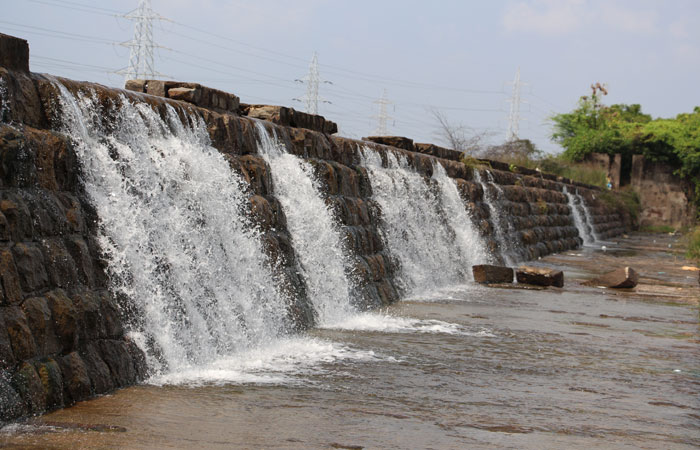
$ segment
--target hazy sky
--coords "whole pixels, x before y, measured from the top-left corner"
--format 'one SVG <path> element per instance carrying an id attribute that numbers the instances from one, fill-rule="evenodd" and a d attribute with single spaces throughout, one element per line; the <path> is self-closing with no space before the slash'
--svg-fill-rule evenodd
<path id="1" fill-rule="evenodd" d="M 318 52 L 322 80 L 321 94 L 329 103 L 322 103 L 319 113 L 339 123 L 342 134 L 358 138 L 373 133 L 377 126 L 378 104 L 374 104 L 385 88 L 391 101 L 389 133 L 411 137 L 418 142 L 439 142 L 431 109 L 440 109 L 452 122 L 470 127 L 477 132 L 488 132 L 492 143 L 505 139 L 514 76 L 519 66 L 522 79 L 520 137 L 529 138 L 546 151 L 560 150 L 547 139 L 552 129 L 547 117 L 573 108 L 579 96 L 589 94 L 591 82 L 607 83 L 609 94 L 605 103 L 640 103 L 653 116 L 670 117 L 700 105 L 700 0 L 606 0 L 421 1 L 307 0 L 152 0 L 153 9 L 168 20 L 154 23 L 154 40 L 163 47 L 154 56 L 157 70 L 171 79 L 197 82 L 238 94 L 243 102 L 289 105 L 303 110 L 303 105 L 292 99 L 304 97 L 305 87 L 294 80 L 305 76 L 313 51 Z M 25 37 L 30 43 L 31 70 L 122 87 L 124 77 L 111 72 L 127 67 L 130 50 L 117 44 L 132 39 L 133 23 L 118 16 L 136 8 L 138 0 L 105 1 L 73 0 L 0 0 L 0 32 Z"/>

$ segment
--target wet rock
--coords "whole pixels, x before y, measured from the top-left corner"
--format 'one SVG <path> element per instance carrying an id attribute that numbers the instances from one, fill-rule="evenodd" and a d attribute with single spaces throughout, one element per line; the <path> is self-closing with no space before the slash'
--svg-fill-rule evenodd
<path id="1" fill-rule="evenodd" d="M 36 344 L 31 331 L 28 325 L 25 315 L 19 306 L 9 306 L 3 308 L 4 318 L 4 322 L 9 340 L 16 360 L 26 360 L 36 356 Z"/>
<path id="2" fill-rule="evenodd" d="M 76 352 L 71 352 L 58 360 L 62 373 L 64 392 L 64 402 L 67 404 L 87 399 L 91 394 L 91 382 L 88 374 L 88 370 L 80 355 Z"/>
<path id="3" fill-rule="evenodd" d="M 489 265 L 474 265 L 472 269 L 475 281 L 482 284 L 499 283 L 512 283 L 513 279 L 513 269 L 508 267 Z"/>
<path id="4" fill-rule="evenodd" d="M 126 344 L 123 340 L 100 340 L 98 342 L 100 353 L 104 362 L 106 363 L 110 370 L 112 378 L 117 386 L 127 386 L 136 382 L 137 376 L 132 359 Z"/>
<path id="5" fill-rule="evenodd" d="M 623 268 L 617 269 L 593 280 L 589 283 L 599 286 L 603 286 L 609 288 L 632 288 L 636 286 L 638 282 L 638 275 L 635 270 L 630 267 L 625 267 Z"/>
<path id="6" fill-rule="evenodd" d="M 12 249 L 13 254 L 22 289 L 27 292 L 33 292 L 48 286 L 49 279 L 45 269 L 44 259 L 40 249 L 34 243 L 17 243 Z"/>
<path id="7" fill-rule="evenodd" d="M 9 421 L 27 414 L 27 409 L 22 399 L 15 389 L 11 382 L 11 378 L 8 372 L 0 369 L 0 422 Z"/>
<path id="8" fill-rule="evenodd" d="M 60 352 L 62 348 L 61 344 L 55 334 L 51 312 L 45 297 L 33 297 L 23 301 L 22 308 L 25 314 L 28 326 L 33 335 L 37 350 L 38 356 L 44 356 Z"/>
<path id="9" fill-rule="evenodd" d="M 563 287 L 564 283 L 564 277 L 562 271 L 536 267 L 522 266 L 516 270 L 516 278 L 519 283 L 534 285 Z"/>
<path id="10" fill-rule="evenodd" d="M 91 392 L 94 394 L 100 394 L 108 392 L 114 389 L 115 385 L 109 368 L 100 355 L 96 341 L 88 344 L 79 352 L 80 356 L 84 363 L 91 383 Z"/>
<path id="11" fill-rule="evenodd" d="M 22 299 L 22 294 L 19 277 L 12 253 L 8 248 L 0 248 L 0 284 L 2 284 L 4 303 L 11 304 L 20 302 Z"/>
<path id="12" fill-rule="evenodd" d="M 43 413 L 46 409 L 46 394 L 41 379 L 37 373 L 34 366 L 27 362 L 23 362 L 12 378 L 12 385 L 23 400 L 30 414 Z"/>
<path id="13" fill-rule="evenodd" d="M 64 352 L 69 352 L 75 349 L 78 343 L 79 334 L 78 331 L 78 314 L 73 302 L 62 289 L 56 289 L 47 293 L 46 296 L 54 323 L 54 330 Z"/>
<path id="14" fill-rule="evenodd" d="M 50 409 L 63 406 L 64 402 L 63 395 L 63 385 L 61 369 L 56 361 L 51 358 L 44 358 L 34 363 L 35 368 L 42 385 L 46 408 Z"/>
<path id="15" fill-rule="evenodd" d="M 15 359 L 10 340 L 5 323 L 5 308 L 0 306 L 0 370 L 11 368 L 15 365 Z"/>

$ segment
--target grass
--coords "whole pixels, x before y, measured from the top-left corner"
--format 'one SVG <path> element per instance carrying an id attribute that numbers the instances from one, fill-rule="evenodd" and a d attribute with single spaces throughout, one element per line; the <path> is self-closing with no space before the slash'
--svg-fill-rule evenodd
<path id="1" fill-rule="evenodd" d="M 600 200 L 609 207 L 613 209 L 626 211 L 636 223 L 641 209 L 639 197 L 628 185 L 627 187 L 613 191 L 604 190 L 597 195 Z M 675 231 L 672 228 L 671 231 Z"/>
<path id="2" fill-rule="evenodd" d="M 543 158 L 534 159 L 522 156 L 512 156 L 498 159 L 510 165 L 511 171 L 516 172 L 515 167 L 519 166 L 531 169 L 538 169 L 542 172 L 564 177 L 575 181 L 597 186 L 602 188 L 606 188 L 607 180 L 607 176 L 606 172 L 593 164 L 581 163 L 573 163 L 556 156 L 547 156 Z"/>
<path id="3" fill-rule="evenodd" d="M 641 227 L 640 231 L 642 232 L 655 233 L 673 233 L 677 231 L 675 228 L 667 225 L 661 225 L 657 226 L 647 226 Z"/>
<path id="4" fill-rule="evenodd" d="M 685 235 L 685 239 L 687 239 L 688 245 L 686 256 L 688 259 L 692 259 L 699 263 L 700 263 L 700 226 L 696 226 L 694 229 Z"/>

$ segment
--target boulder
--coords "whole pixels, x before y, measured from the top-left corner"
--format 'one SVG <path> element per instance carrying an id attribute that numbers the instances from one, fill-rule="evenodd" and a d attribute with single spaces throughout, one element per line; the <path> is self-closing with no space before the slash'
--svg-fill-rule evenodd
<path id="1" fill-rule="evenodd" d="M 474 265 L 472 268 L 475 281 L 482 284 L 499 283 L 512 283 L 513 281 L 514 272 L 512 268 L 492 265 Z"/>
<path id="2" fill-rule="evenodd" d="M 516 270 L 516 278 L 519 283 L 534 285 L 563 287 L 564 283 L 564 279 L 563 272 L 559 270 L 526 266 L 522 266 Z"/>
<path id="3" fill-rule="evenodd" d="M 605 274 L 591 281 L 591 284 L 598 286 L 603 286 L 609 288 L 632 288 L 636 286 L 638 282 L 638 275 L 635 270 L 630 267 L 624 267 Z"/>
<path id="4" fill-rule="evenodd" d="M 364 137 L 361 140 L 368 141 L 403 149 L 405 150 L 414 151 L 414 147 L 413 140 L 409 138 L 400 136 L 370 136 Z"/>

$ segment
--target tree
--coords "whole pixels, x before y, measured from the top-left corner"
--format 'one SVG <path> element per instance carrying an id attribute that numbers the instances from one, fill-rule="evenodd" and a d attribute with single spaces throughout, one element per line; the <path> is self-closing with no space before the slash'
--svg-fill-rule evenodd
<path id="1" fill-rule="evenodd" d="M 483 150 L 483 142 L 492 134 L 488 131 L 478 132 L 462 124 L 453 124 L 442 111 L 435 109 L 431 109 L 430 112 L 438 124 L 438 128 L 436 134 L 439 140 L 449 148 L 473 156 L 478 156 Z"/>

